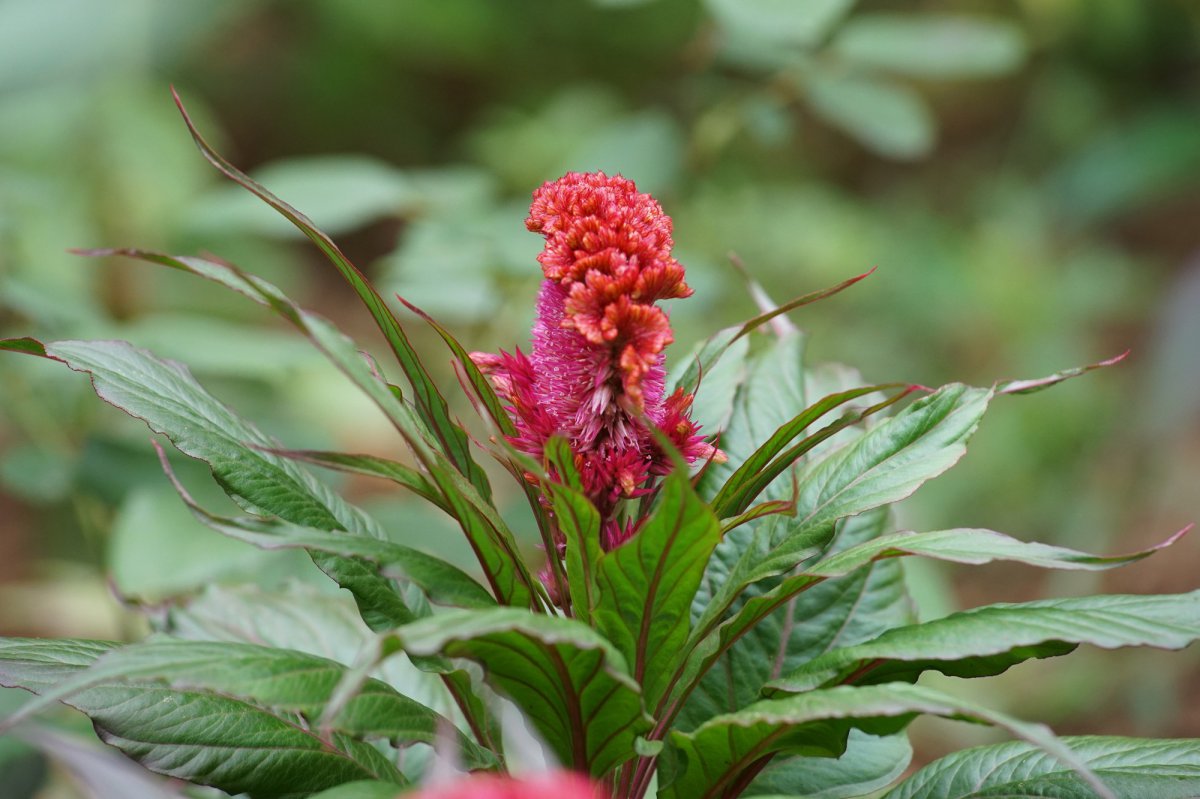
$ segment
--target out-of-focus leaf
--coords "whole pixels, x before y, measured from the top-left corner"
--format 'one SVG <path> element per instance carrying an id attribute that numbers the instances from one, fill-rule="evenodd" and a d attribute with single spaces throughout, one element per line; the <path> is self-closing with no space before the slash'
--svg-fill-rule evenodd
<path id="1" fill-rule="evenodd" d="M 924 670 L 936 670 L 953 676 L 974 677 L 995 675 L 1026 659 L 1062 655 L 1084 643 L 1108 649 L 1129 646 L 1150 646 L 1179 650 L 1200 637 L 1200 591 L 1182 595 L 1111 595 L 981 607 L 928 622 L 889 630 L 874 640 L 834 650 L 807 663 L 769 686 L 772 692 L 792 693 L 842 683 L 863 684 L 916 679 Z"/>
<path id="2" fill-rule="evenodd" d="M 998 799 L 1021 796 L 1061 799 L 1092 799 L 1096 792 L 1078 774 L 1030 743 L 1015 741 L 961 750 L 927 765 L 885 795 L 882 799 Z M 1079 736 L 1059 739 L 1120 799 L 1191 799 L 1200 794 L 1200 740 L 1160 740 L 1097 736 Z"/>
<path id="3" fill-rule="evenodd" d="M 803 75 L 808 105 L 817 116 L 846 133 L 872 152 L 883 157 L 901 160 L 910 160 L 922 157 L 932 150 L 936 136 L 935 121 L 927 105 L 918 93 L 906 86 L 879 78 L 812 70 Z"/>
<path id="4" fill-rule="evenodd" d="M 331 234 L 344 234 L 382 217 L 403 215 L 412 211 L 421 200 L 418 192 L 401 171 L 382 161 L 364 156 L 345 156 L 309 157 L 273 162 L 254 171 L 253 177 L 258 183 L 271 186 L 273 192 L 293 206 L 306 209 L 307 214 Z M 227 233 L 233 231 L 296 236 L 299 232 L 278 215 L 246 193 L 233 187 L 223 187 L 200 198 L 189 217 L 196 230 Z"/>
<path id="5" fill-rule="evenodd" d="M 899 683 L 861 687 L 842 686 L 776 700 L 764 700 L 735 713 L 714 718 L 691 733 L 672 733 L 667 753 L 670 774 L 663 779 L 661 796 L 671 799 L 720 797 L 722 791 L 774 753 L 790 752 L 837 757 L 844 753 L 849 730 L 856 728 L 874 735 L 892 734 L 904 728 L 916 715 L 925 714 L 1000 726 L 1063 763 L 1082 776 L 1101 798 L 1115 799 L 1082 760 L 1042 725 L 1031 724 L 931 689 Z"/>
<path id="6" fill-rule="evenodd" d="M 832 51 L 848 61 L 864 66 L 916 77 L 954 79 L 988 77 L 1009 73 L 1021 65 L 1026 55 L 1026 43 L 1019 28 L 1007 20 L 980 17 L 927 14 L 862 14 L 854 17 L 839 29 L 831 44 Z"/>
<path id="7" fill-rule="evenodd" d="M 743 36 L 804 46 L 816 45 L 853 5 L 854 0 L 810 0 L 800 3 L 789 0 L 706 0 L 705 6 L 721 26 Z"/>
<path id="8" fill-rule="evenodd" d="M 442 655 L 472 659 L 483 667 L 490 682 L 517 704 L 537 729 L 560 762 L 598 777 L 633 756 L 635 739 L 649 730 L 651 721 L 643 709 L 640 688 L 630 675 L 621 654 L 604 638 L 585 624 L 570 619 L 533 614 L 516 608 L 499 608 L 491 610 L 446 612 L 399 629 L 387 637 L 411 655 Z"/>
<path id="9" fill-rule="evenodd" d="M 179 788 L 171 786 L 164 780 L 151 775 L 111 749 L 83 739 L 45 728 L 34 728 L 21 731 L 20 737 L 34 744 L 70 773 L 75 783 L 80 786 L 88 799 L 170 799 L 183 796 Z"/>
<path id="10" fill-rule="evenodd" d="M 838 758 L 793 756 L 776 758 L 757 776 L 743 796 L 759 799 L 789 799 L 800 796 L 810 799 L 845 799 L 867 795 L 892 783 L 907 769 L 912 757 L 912 748 L 906 733 L 887 736 L 873 736 L 852 728 L 848 736 L 846 752 Z"/>
<path id="11" fill-rule="evenodd" d="M 136 488 L 124 501 L 114 521 L 108 545 L 107 562 L 113 584 L 122 595 L 147 600 L 153 600 L 190 591 L 221 580 L 258 578 L 263 581 L 278 562 L 247 545 L 213 533 L 189 514 L 175 493 L 165 483 L 157 486 Z M 167 563 L 172 564 L 168 570 L 162 566 Z"/>
<path id="12" fill-rule="evenodd" d="M 356 781 L 337 786 L 313 795 L 308 799 L 400 799 L 401 795 L 396 785 L 392 783 L 373 781 Z"/>

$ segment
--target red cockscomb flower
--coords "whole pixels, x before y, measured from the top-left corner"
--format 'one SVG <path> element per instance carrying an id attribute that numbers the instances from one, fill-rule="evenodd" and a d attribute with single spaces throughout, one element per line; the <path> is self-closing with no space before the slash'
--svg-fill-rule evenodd
<path id="1" fill-rule="evenodd" d="M 545 248 L 538 258 L 545 276 L 538 298 L 531 353 L 473 354 L 472 359 L 489 375 L 498 393 L 507 400 L 518 433 L 511 442 L 524 452 L 540 457 L 547 439 L 556 434 L 568 438 L 587 493 L 604 517 L 603 544 L 608 549 L 635 532 L 637 524 L 620 524 L 613 516 L 619 500 L 640 495 L 651 476 L 669 473 L 671 464 L 642 420 L 657 426 L 690 462 L 719 454 L 701 437 L 689 414 L 692 397 L 681 392 L 665 397 L 663 349 L 674 340 L 667 316 L 656 301 L 690 296 L 682 265 L 672 257 L 672 222 L 653 198 L 637 191 L 633 181 L 599 173 L 570 173 L 535 190 L 526 227 L 545 236 Z"/>

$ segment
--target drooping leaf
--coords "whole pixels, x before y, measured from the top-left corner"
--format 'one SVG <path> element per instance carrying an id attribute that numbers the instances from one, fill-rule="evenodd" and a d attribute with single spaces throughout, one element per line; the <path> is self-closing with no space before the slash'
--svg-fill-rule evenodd
<path id="1" fill-rule="evenodd" d="M 1200 638 L 1200 591 L 1181 595 L 1110 595 L 985 606 L 920 624 L 891 629 L 871 641 L 827 652 L 770 684 L 771 691 L 791 693 L 842 683 L 867 684 L 915 679 L 924 671 L 933 669 L 958 678 L 995 675 L 1026 659 L 1062 655 L 1084 643 L 1105 648 L 1140 646 L 1180 649 Z"/>
<path id="2" fill-rule="evenodd" d="M 450 611 L 399 629 L 389 639 L 409 655 L 442 655 L 472 659 L 484 668 L 489 682 L 515 702 L 533 724 L 562 764 L 598 777 L 633 756 L 635 739 L 649 730 L 651 721 L 643 709 L 639 686 L 630 675 L 623 657 L 610 643 L 591 628 L 575 620 L 534 614 L 513 607 L 474 611 Z"/>
<path id="3" fill-rule="evenodd" d="M 153 355 L 124 342 L 65 342 L 31 348 L 27 346 L 16 348 L 65 363 L 69 368 L 88 374 L 99 397 L 145 423 L 154 431 L 166 435 L 179 450 L 208 464 L 224 491 L 245 507 L 270 514 L 295 524 L 326 530 L 339 530 L 382 538 L 385 534 L 373 520 L 346 502 L 294 462 L 268 452 L 277 443 L 231 411 L 201 387 L 183 365 L 157 359 Z M 374 627 L 382 629 L 415 619 L 416 615 L 391 584 L 366 565 L 334 556 L 316 555 L 313 562 L 356 596 L 365 619 Z M 14 349 L 8 342 L 0 342 L 0 349 Z"/>
<path id="4" fill-rule="evenodd" d="M 960 750 L 921 769 L 885 795 L 882 799 L 923 799 L 928 796 L 943 799 L 1003 799 L 1007 797 L 1052 797 L 1056 799 L 1092 799 L 1096 793 L 1079 775 L 1035 746 L 1021 740 Z M 1191 799 L 1200 794 L 1200 740 L 1161 740 L 1098 736 L 1079 736 L 1059 739 L 1120 799 Z"/>
<path id="5" fill-rule="evenodd" d="M 777 752 L 836 757 L 844 752 L 849 731 L 855 728 L 876 736 L 899 732 L 917 715 L 926 714 L 999 726 L 1048 753 L 1080 774 L 1100 797 L 1113 796 L 1088 769 L 1086 765 L 1043 726 L 1027 723 L 938 691 L 901 683 L 859 687 L 843 686 L 783 698 L 761 701 L 743 710 L 714 718 L 691 733 L 672 733 L 666 755 L 668 768 L 659 794 L 666 799 L 708 799 L 722 796 L 736 786 L 748 784 Z"/>
<path id="6" fill-rule="evenodd" d="M 346 535 L 292 524 L 281 520 L 256 517 L 220 517 L 205 511 L 185 497 L 193 511 L 209 526 L 227 536 L 266 549 L 302 549 L 314 553 L 325 553 L 376 564 L 382 576 L 406 581 L 420 587 L 432 602 L 459 607 L 492 607 L 496 602 L 487 591 L 468 575 L 450 563 L 416 549 L 393 542 L 361 536 Z"/>
<path id="7" fill-rule="evenodd" d="M 228 162 L 208 145 L 192 122 L 178 95 L 172 90 L 174 99 L 197 146 L 206 159 L 226 177 L 245 188 L 278 212 L 309 238 L 352 287 L 369 311 L 387 341 L 414 390 L 418 414 L 437 438 L 445 455 L 470 481 L 485 498 L 490 497 L 490 488 L 485 474 L 471 456 L 468 438 L 464 430 L 450 418 L 448 406 L 425 369 L 402 327 L 386 303 L 366 278 L 327 235 L 318 229 L 307 217 L 278 198 Z"/>
<path id="8" fill-rule="evenodd" d="M 452 515 L 462 527 L 491 586 L 498 596 L 510 604 L 529 606 L 541 586 L 533 581 L 518 553 L 512 534 L 486 497 L 461 475 L 441 450 L 427 427 L 363 358 L 354 343 L 324 318 L 300 309 L 270 283 L 242 272 L 232 265 L 206 259 L 168 255 L 138 250 L 105 250 L 86 253 L 92 255 L 121 255 L 181 270 L 221 284 L 273 310 L 304 333 L 323 354 L 374 402 L 402 435 L 434 484 Z"/>
<path id="9" fill-rule="evenodd" d="M 708 506 L 693 492 L 686 472 L 675 471 L 664 480 L 659 503 L 644 527 L 632 538 L 601 557 L 597 565 L 598 600 L 594 614 L 597 626 L 633 666 L 635 680 L 641 683 L 647 704 L 652 706 L 666 690 L 673 669 L 677 664 L 690 627 L 690 607 L 710 555 L 720 538 L 720 525 Z"/>

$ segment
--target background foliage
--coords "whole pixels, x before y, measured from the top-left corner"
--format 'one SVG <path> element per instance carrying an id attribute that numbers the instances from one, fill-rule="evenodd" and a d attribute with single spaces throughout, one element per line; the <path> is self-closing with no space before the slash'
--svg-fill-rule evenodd
<path id="1" fill-rule="evenodd" d="M 726 254 L 732 250 L 777 300 L 880 266 L 864 285 L 801 314 L 812 357 L 859 365 L 869 381 L 987 382 L 1041 374 L 1134 348 L 1126 364 L 1028 400 L 997 405 L 962 465 L 901 509 L 912 527 L 984 526 L 1092 551 L 1133 551 L 1200 516 L 1193 489 L 1200 477 L 1200 121 L 1200 12 L 1185 0 L 923 3 L 739 0 L 604 0 L 549 5 L 532 0 L 383 4 L 354 0 L 153 3 L 148 0 L 0 0 L 0 335 L 123 338 L 188 363 L 212 391 L 294 446 L 397 453 L 385 423 L 301 341 L 217 289 L 133 262 L 84 262 L 65 248 L 135 244 L 177 252 L 208 250 L 252 268 L 365 340 L 375 340 L 345 291 L 282 220 L 215 176 L 196 154 L 165 89 L 173 82 L 227 154 L 333 234 L 377 280 L 451 323 L 466 345 L 485 350 L 527 341 L 540 241 L 522 228 L 530 189 L 570 168 L 619 170 L 656 195 L 676 221 L 677 252 L 698 292 L 672 310 L 680 348 L 754 310 Z M 262 552 L 201 529 L 164 481 L 143 427 L 98 402 L 76 376 L 29 358 L 0 359 L 0 634 L 136 637 L 143 622 L 130 608 L 247 576 L 322 584 L 302 557 Z M 1071 661 L 1027 664 L 1004 707 L 1020 716 L 1027 707 L 1061 731 L 1200 736 L 1182 710 L 1200 698 L 1197 654 L 1105 653 L 1103 671 L 1082 651 Z M 1044 577 L 992 567 L 960 585 L 953 570 L 911 569 L 923 617 L 987 601 L 1100 591 L 1188 591 L 1200 545 L 1184 541 L 1171 557 L 1111 573 Z M 428 511 L 367 480 L 342 486 L 384 520 L 395 537 L 452 555 L 461 539 Z M 15 741 L 0 741 L 0 782 L 39 788 L 46 765 Z M 921 761 L 989 732 L 954 728 L 955 742 L 918 737 Z"/>

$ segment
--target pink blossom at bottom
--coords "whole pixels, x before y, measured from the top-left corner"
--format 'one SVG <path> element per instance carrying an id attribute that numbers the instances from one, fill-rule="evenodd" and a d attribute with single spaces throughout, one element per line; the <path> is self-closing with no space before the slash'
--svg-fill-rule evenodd
<path id="1" fill-rule="evenodd" d="M 415 794 L 405 794 L 403 799 L 605 799 L 605 795 L 600 788 L 581 775 L 571 772 L 561 771 L 541 774 L 519 779 L 503 775 L 489 774 L 479 774 L 434 787 L 427 788 Z"/>

